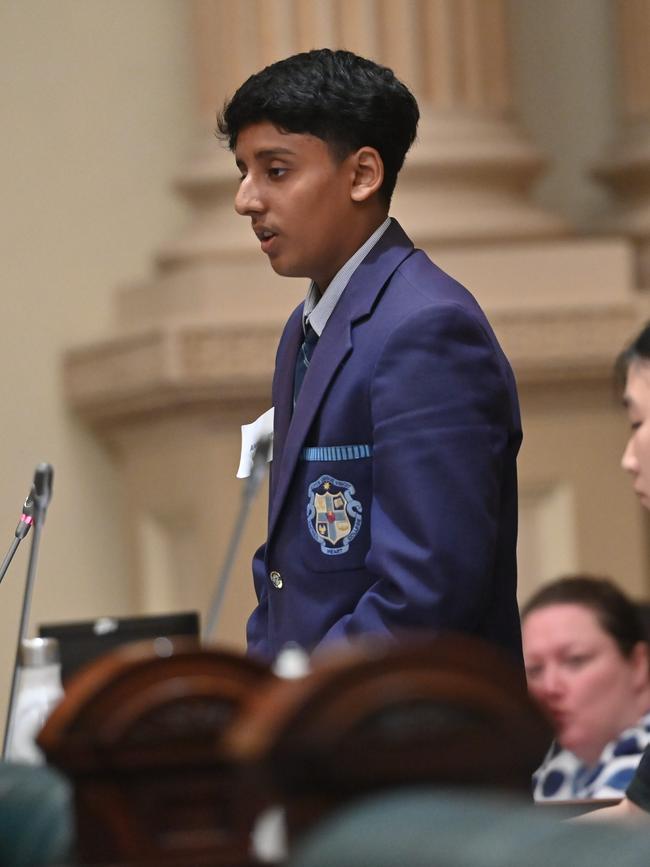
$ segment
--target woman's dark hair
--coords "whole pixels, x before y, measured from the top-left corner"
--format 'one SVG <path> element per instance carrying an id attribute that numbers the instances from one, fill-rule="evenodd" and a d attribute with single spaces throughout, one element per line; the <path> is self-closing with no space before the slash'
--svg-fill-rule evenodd
<path id="1" fill-rule="evenodd" d="M 642 618 L 636 605 L 621 589 L 608 579 L 586 575 L 574 575 L 562 577 L 543 586 L 531 597 L 521 610 L 522 623 L 531 612 L 553 605 L 562 604 L 571 604 L 580 605 L 591 610 L 595 615 L 602 629 L 614 639 L 624 657 L 629 657 L 635 645 L 640 641 L 646 641 L 647 637 Z"/>
<path id="2" fill-rule="evenodd" d="M 620 354 L 616 360 L 614 369 L 615 381 L 618 388 L 622 391 L 624 390 L 628 371 L 631 365 L 636 362 L 650 362 L 650 323 L 647 323 L 640 333 L 634 339 Z"/>
<path id="3" fill-rule="evenodd" d="M 398 174 L 408 150 L 415 139 L 419 114 L 417 103 L 409 89 L 397 79 L 392 70 L 348 51 L 320 49 L 294 55 L 268 66 L 245 81 L 225 105 L 217 120 L 217 134 L 226 140 L 231 150 L 235 149 L 239 133 L 250 124 L 267 121 L 286 132 L 312 134 L 328 144 L 335 158 L 342 159 L 362 147 L 369 146 L 378 150 L 384 165 L 384 181 L 379 193 L 389 205 Z"/>

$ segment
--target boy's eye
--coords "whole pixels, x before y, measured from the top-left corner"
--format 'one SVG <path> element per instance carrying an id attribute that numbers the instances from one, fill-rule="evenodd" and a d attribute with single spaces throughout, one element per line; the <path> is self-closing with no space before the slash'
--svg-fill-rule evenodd
<path id="1" fill-rule="evenodd" d="M 272 177 L 277 178 L 282 176 L 286 173 L 287 169 L 286 167 L 270 167 L 269 170 L 269 175 Z"/>

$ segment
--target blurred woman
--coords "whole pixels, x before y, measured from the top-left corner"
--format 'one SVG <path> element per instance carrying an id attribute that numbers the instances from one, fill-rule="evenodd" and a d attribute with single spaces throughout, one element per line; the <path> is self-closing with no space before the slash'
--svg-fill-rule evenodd
<path id="1" fill-rule="evenodd" d="M 562 578 L 543 587 L 532 597 L 522 611 L 523 646 L 529 689 L 550 717 L 556 729 L 556 741 L 535 775 L 535 800 L 621 797 L 631 780 L 645 748 L 650 742 L 650 680 L 647 645 L 643 625 L 635 605 L 609 580 L 584 576 Z"/>

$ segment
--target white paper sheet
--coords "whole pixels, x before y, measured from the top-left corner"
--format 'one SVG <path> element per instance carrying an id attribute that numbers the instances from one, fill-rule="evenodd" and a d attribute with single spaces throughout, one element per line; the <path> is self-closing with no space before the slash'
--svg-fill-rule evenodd
<path id="1" fill-rule="evenodd" d="M 242 440 L 240 462 L 236 478 L 246 478 L 250 476 L 257 447 L 260 441 L 267 438 L 271 438 L 268 461 L 272 460 L 273 453 L 272 436 L 273 438 L 274 407 L 273 406 L 252 423 L 241 426 Z"/>

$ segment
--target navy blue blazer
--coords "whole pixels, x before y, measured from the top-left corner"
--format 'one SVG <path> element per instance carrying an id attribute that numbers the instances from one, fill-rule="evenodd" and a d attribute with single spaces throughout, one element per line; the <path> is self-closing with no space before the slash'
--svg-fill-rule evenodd
<path id="1" fill-rule="evenodd" d="M 279 344 L 273 383 L 274 455 L 271 470 L 267 542 L 254 555 L 253 570 L 258 604 L 247 624 L 248 651 L 269 661 L 289 641 L 311 650 L 321 643 L 372 632 L 397 636 L 404 630 L 455 630 L 503 645 L 521 659 L 521 638 L 516 596 L 517 491 L 516 458 L 522 437 L 514 374 L 474 296 L 417 250 L 395 220 L 390 227 L 356 270 L 317 342 L 296 406 L 292 412 L 294 365 L 302 337 L 302 303 L 290 317 Z"/>

